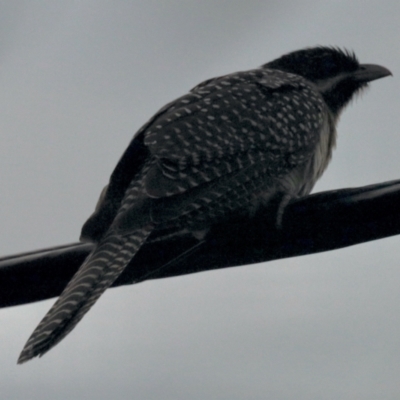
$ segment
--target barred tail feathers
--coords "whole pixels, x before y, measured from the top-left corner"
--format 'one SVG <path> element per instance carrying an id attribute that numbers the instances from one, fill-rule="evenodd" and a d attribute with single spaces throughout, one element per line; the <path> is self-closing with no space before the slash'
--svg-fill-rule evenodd
<path id="1" fill-rule="evenodd" d="M 127 235 L 118 235 L 114 232 L 110 232 L 96 247 L 66 287 L 58 299 L 31 335 L 19 357 L 18 364 L 23 363 L 37 356 L 42 356 L 64 338 L 78 323 L 104 292 L 119 276 L 147 238 L 151 232 L 150 225 Z"/>

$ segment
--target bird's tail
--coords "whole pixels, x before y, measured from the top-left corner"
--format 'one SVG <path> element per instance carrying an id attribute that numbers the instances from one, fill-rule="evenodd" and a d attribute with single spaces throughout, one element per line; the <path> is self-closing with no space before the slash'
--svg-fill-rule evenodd
<path id="1" fill-rule="evenodd" d="M 151 231 L 151 227 L 145 227 L 141 229 L 125 235 L 116 234 L 112 231 L 104 237 L 88 257 L 64 290 L 58 299 L 31 335 L 19 357 L 18 364 L 23 363 L 37 356 L 41 356 L 63 339 L 77 324 L 103 293 L 119 276 L 147 238 Z"/>

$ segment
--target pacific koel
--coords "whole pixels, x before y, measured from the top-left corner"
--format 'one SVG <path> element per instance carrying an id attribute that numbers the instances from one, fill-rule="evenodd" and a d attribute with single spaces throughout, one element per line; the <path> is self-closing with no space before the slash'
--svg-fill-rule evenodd
<path id="1" fill-rule="evenodd" d="M 43 355 L 65 337 L 76 325 L 102 294 L 116 279 L 146 241 L 160 240 L 171 235 L 191 235 L 201 239 L 213 225 L 238 215 L 252 215 L 260 204 L 267 205 L 273 198 L 280 197 L 280 206 L 271 208 L 278 226 L 287 203 L 292 197 L 308 195 L 328 165 L 336 142 L 336 127 L 340 114 L 353 97 L 372 81 L 392 74 L 387 68 L 373 64 L 360 64 L 353 53 L 333 47 L 315 47 L 289 53 L 258 68 L 211 79 L 199 84 L 187 94 L 166 105 L 137 132 L 117 165 L 101 195 L 95 211 L 82 228 L 81 240 L 95 242 L 95 248 L 68 284 L 59 298 L 32 334 L 21 353 L 18 363 Z"/>

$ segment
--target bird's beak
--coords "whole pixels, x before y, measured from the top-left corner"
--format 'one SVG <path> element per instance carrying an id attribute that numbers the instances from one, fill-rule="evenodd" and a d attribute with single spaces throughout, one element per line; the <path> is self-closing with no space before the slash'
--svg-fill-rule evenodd
<path id="1" fill-rule="evenodd" d="M 384 67 L 379 65 L 371 64 L 361 64 L 358 69 L 352 74 L 353 78 L 359 82 L 366 83 L 378 79 L 391 75 L 392 75 L 391 71 Z"/>

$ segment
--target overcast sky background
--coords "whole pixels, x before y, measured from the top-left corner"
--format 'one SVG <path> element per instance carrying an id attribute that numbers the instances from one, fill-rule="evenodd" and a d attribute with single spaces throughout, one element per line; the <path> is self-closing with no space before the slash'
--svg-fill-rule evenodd
<path id="1" fill-rule="evenodd" d="M 371 89 L 349 107 L 341 118 L 337 148 L 330 166 L 314 191 L 365 185 L 400 178 L 400 64 L 399 35 L 400 1 L 374 1 L 138 0 L 0 1 L 0 185 L 0 256 L 77 241 L 82 223 L 91 213 L 103 186 L 135 131 L 166 102 L 181 95 L 204 79 L 239 70 L 251 69 L 294 49 L 321 44 L 342 46 L 354 50 L 362 63 L 380 63 L 391 70 L 395 76 L 371 83 Z M 3 399 L 124 399 L 163 400 L 246 399 L 303 400 L 348 399 L 398 399 L 400 395 L 400 237 L 394 237 L 333 252 L 140 284 L 108 291 L 71 334 L 47 355 L 17 367 L 16 358 L 34 328 L 50 307 L 54 300 L 0 310 L 0 391 Z"/>

